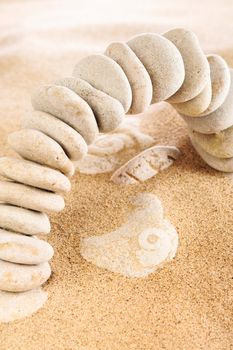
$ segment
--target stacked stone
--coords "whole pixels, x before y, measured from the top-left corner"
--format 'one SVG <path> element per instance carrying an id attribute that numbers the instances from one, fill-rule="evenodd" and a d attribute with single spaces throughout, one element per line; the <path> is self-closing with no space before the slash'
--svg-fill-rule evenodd
<path id="1" fill-rule="evenodd" d="M 104 54 L 92 55 L 82 59 L 76 66 L 72 77 L 61 79 L 53 84 L 40 87 L 32 95 L 33 112 L 25 118 L 23 129 L 9 135 L 9 144 L 19 154 L 20 158 L 5 157 L 0 159 L 0 173 L 6 180 L 0 182 L 0 290 L 14 292 L 27 291 L 36 288 L 45 282 L 50 276 L 49 260 L 53 254 L 53 248 L 43 240 L 38 239 L 35 235 L 47 235 L 51 229 L 47 212 L 58 212 L 64 208 L 63 193 L 69 191 L 71 186 L 69 178 L 74 174 L 73 162 L 82 158 L 87 152 L 87 146 L 94 141 L 99 132 L 106 133 L 115 129 L 122 121 L 126 113 L 136 114 L 145 111 L 151 103 L 166 101 L 172 104 L 183 116 L 189 126 L 191 139 L 198 152 L 207 163 L 218 170 L 233 171 L 233 151 L 231 146 L 233 130 L 233 86 L 230 87 L 230 72 L 224 60 L 216 55 L 205 56 L 201 49 L 197 38 L 192 32 L 182 29 L 174 29 L 162 35 L 150 34 L 137 35 L 126 43 L 117 42 L 110 44 Z"/>

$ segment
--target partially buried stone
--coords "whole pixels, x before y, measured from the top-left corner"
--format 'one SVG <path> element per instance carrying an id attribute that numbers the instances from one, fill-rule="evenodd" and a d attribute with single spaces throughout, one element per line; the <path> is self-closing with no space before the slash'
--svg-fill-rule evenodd
<path id="1" fill-rule="evenodd" d="M 156 145 L 140 153 L 126 163 L 115 171 L 111 177 L 111 181 L 117 184 L 123 184 L 128 185 L 135 184 L 141 181 L 145 181 L 156 175 L 160 171 L 167 169 L 168 167 L 172 165 L 175 159 L 179 158 L 180 152 L 176 147 L 170 146 Z"/>
<path id="2" fill-rule="evenodd" d="M 47 293 L 40 288 L 39 288 L 28 291 L 19 293 L 0 291 L 0 323 L 6 323 L 22 319 L 31 315 L 39 310 L 43 306 L 47 299 Z"/>

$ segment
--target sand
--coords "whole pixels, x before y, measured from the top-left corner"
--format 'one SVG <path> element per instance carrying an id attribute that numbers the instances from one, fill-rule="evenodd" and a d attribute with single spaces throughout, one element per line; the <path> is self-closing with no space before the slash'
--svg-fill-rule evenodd
<path id="1" fill-rule="evenodd" d="M 49 297 L 44 307 L 31 317 L 13 323 L 0 325 L 0 350 L 39 350 L 44 349 L 71 350 L 158 350 L 162 349 L 177 350 L 227 350 L 233 348 L 232 275 L 232 250 L 233 238 L 232 229 L 233 219 L 232 176 L 221 174 L 209 168 L 194 151 L 190 143 L 184 123 L 171 106 L 163 103 L 153 107 L 143 116 L 143 128 L 149 128 L 158 142 L 179 147 L 184 155 L 175 164 L 149 181 L 139 185 L 126 187 L 113 184 L 109 180 L 109 174 L 94 176 L 76 174 L 72 181 L 73 191 L 66 196 L 66 209 L 61 213 L 52 215 L 52 232 L 48 240 L 55 247 L 55 256 L 52 261 L 53 275 L 45 287 Z M 182 0 L 157 2 L 150 0 L 138 3 L 134 0 L 111 2 L 102 0 L 97 2 L 83 1 L 6 1 L 0 3 L 0 154 L 13 154 L 6 145 L 7 134 L 19 128 L 21 118 L 30 107 L 30 90 L 41 82 L 48 83 L 63 76 L 69 75 L 78 59 L 88 54 L 102 52 L 112 40 L 127 40 L 133 35 L 147 31 L 160 33 L 176 26 L 184 26 L 196 32 L 206 52 L 213 52 L 223 55 L 229 65 L 233 66 L 233 52 L 232 1 L 186 1 Z M 177 229 L 180 242 L 176 258 L 161 270 L 143 279 L 130 279 L 96 267 L 82 259 L 79 253 L 79 238 L 103 233 L 118 228 L 128 213 L 129 197 L 141 191 L 152 192 L 160 198 L 165 209 L 165 215 Z"/>

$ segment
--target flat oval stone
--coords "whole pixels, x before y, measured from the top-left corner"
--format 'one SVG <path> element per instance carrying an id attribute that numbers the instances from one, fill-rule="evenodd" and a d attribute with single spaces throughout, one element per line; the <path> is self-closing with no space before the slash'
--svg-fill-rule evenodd
<path id="1" fill-rule="evenodd" d="M 72 176 L 74 173 L 74 168 L 73 164 L 69 159 L 60 145 L 54 140 L 40 131 L 32 129 L 22 129 L 10 134 L 8 137 L 8 143 L 19 155 L 28 160 L 57 169 L 69 176 Z"/>
<path id="2" fill-rule="evenodd" d="M 219 171 L 223 172 L 227 172 L 232 173 L 233 171 L 233 157 L 229 158 L 219 158 L 212 155 L 208 153 L 191 137 L 191 141 L 194 147 L 197 152 L 206 163 L 211 167 Z"/>
<path id="3" fill-rule="evenodd" d="M 210 73 L 212 88 L 212 96 L 211 101 L 208 107 L 205 111 L 200 114 L 200 116 L 204 116 L 209 114 L 213 112 L 222 105 L 226 98 L 229 92 L 231 79 L 230 72 L 227 64 L 223 58 L 217 55 L 212 55 L 207 56 L 210 68 Z"/>
<path id="4" fill-rule="evenodd" d="M 46 282 L 51 274 L 51 270 L 48 262 L 36 265 L 24 265 L 7 262 L 0 260 L 0 290 L 4 291 L 15 292 L 20 292 L 27 291 L 32 289 L 37 288 Z"/>
<path id="5" fill-rule="evenodd" d="M 119 101 L 103 92 L 93 87 L 88 83 L 82 79 L 71 77 L 67 77 L 56 82 L 57 85 L 65 86 L 67 88 L 73 90 L 77 94 L 84 100 L 85 100 L 92 109 L 95 115 L 98 125 L 100 131 L 105 133 L 112 131 L 117 128 L 122 121 L 125 115 L 124 109 L 122 105 Z"/>
<path id="6" fill-rule="evenodd" d="M 212 155 L 219 158 L 229 158 L 233 157 L 233 126 L 220 132 L 216 134 L 204 134 L 189 130 L 191 135 L 193 140 L 203 148 L 203 150 Z"/>
<path id="7" fill-rule="evenodd" d="M 61 120 L 57 118 L 50 114 L 40 111 L 34 111 L 25 116 L 23 123 L 24 127 L 38 130 L 42 132 L 53 139 L 60 144 L 70 159 L 74 161 L 79 160 L 87 153 L 87 145 L 85 141 L 81 135 L 73 128 Z"/>
<path id="8" fill-rule="evenodd" d="M 136 114 L 141 113 L 146 110 L 149 106 L 151 102 L 153 89 L 151 80 L 149 75 L 147 71 L 141 62 L 135 54 L 130 48 L 127 44 L 120 42 L 114 42 L 109 45 L 106 50 L 104 54 L 111 58 L 119 64 L 123 70 L 130 84 L 132 92 L 132 103 L 130 109 L 128 113 L 132 114 Z"/>
<path id="9" fill-rule="evenodd" d="M 178 103 L 185 102 L 192 99 L 201 93 L 201 92 L 205 87 L 209 80 L 210 72 L 208 61 L 201 48 L 197 36 L 192 32 L 188 30 L 181 28 L 175 28 L 163 34 L 163 36 L 172 42 L 176 46 L 180 53 L 183 59 L 185 70 L 185 76 L 184 81 L 181 87 L 173 96 L 168 99 L 168 102 L 173 103 Z"/>
<path id="10" fill-rule="evenodd" d="M 218 133 L 223 130 L 227 129 L 233 125 L 233 70 L 230 68 L 231 79 L 231 83 L 229 91 L 227 97 L 222 105 L 218 109 L 211 113 L 206 116 L 203 116 L 199 118 L 193 117 L 185 116 L 181 114 L 182 117 L 188 125 L 190 129 L 194 130 L 201 133 L 208 134 Z"/>
<path id="11" fill-rule="evenodd" d="M 112 59 L 101 54 L 96 54 L 85 57 L 78 62 L 75 67 L 73 72 L 73 76 L 82 79 L 87 82 L 95 88 L 109 95 L 117 100 L 121 103 L 124 108 L 125 114 L 129 109 L 132 102 L 132 93 L 130 85 L 128 80 L 124 72 L 120 66 Z"/>
<path id="12" fill-rule="evenodd" d="M 0 201 L 9 204 L 30 209 L 37 211 L 48 212 L 52 211 L 53 212 L 58 212 L 64 209 L 65 205 L 63 197 L 57 194 L 22 184 L 9 181 L 0 181 Z"/>
<path id="13" fill-rule="evenodd" d="M 50 223 L 47 215 L 43 213 L 30 210 L 10 205 L 0 204 L 0 227 L 4 229 L 29 235 L 49 234 L 50 230 Z"/>
<path id="14" fill-rule="evenodd" d="M 167 99 L 176 93 L 176 92 L 181 86 L 184 80 L 185 75 L 184 64 L 180 53 L 172 42 L 171 42 L 164 37 L 156 34 L 149 33 L 135 36 L 127 42 L 129 46 L 134 52 L 145 67 L 150 76 L 153 87 L 153 94 L 152 103 L 160 102 Z"/>
<path id="15" fill-rule="evenodd" d="M 200 114 L 206 110 L 210 104 L 212 96 L 212 90 L 211 81 L 209 78 L 209 82 L 206 85 L 204 89 L 197 96 L 190 100 L 182 103 L 173 103 L 172 105 L 178 112 L 188 116 L 196 117 L 200 116 Z"/>
<path id="16" fill-rule="evenodd" d="M 64 175 L 58 171 L 35 163 L 30 161 L 8 157 L 0 157 L 0 174 L 6 178 L 13 180 L 20 183 L 43 189 L 50 191 L 59 192 L 66 192 L 70 190 L 71 184 L 68 178 Z"/>
<path id="17" fill-rule="evenodd" d="M 52 246 L 48 243 L 35 237 L 26 236 L 22 234 L 19 234 L 0 229 L 0 259 L 6 261 L 14 263 L 23 264 L 27 264 L 31 265 L 38 264 L 49 261 L 52 257 L 54 252 Z"/>
<path id="18" fill-rule="evenodd" d="M 6 323 L 25 318 L 31 315 L 39 310 L 43 306 L 47 299 L 47 293 L 40 288 L 35 289 L 28 291 L 19 293 L 9 292 L 0 291 L 0 323 Z"/>
<path id="19" fill-rule="evenodd" d="M 55 116 L 63 121 L 72 127 L 78 132 L 82 135 L 82 136 L 88 145 L 93 142 L 98 134 L 98 128 L 95 117 L 89 105 L 82 98 L 72 91 L 63 86 L 49 85 L 45 85 L 35 90 L 32 96 L 32 104 L 35 109 L 49 113 Z"/>

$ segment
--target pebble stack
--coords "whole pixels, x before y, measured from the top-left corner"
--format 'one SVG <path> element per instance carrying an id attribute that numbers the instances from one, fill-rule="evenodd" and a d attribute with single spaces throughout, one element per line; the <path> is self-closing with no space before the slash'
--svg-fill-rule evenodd
<path id="1" fill-rule="evenodd" d="M 8 143 L 18 154 L 20 158 L 0 157 L 0 174 L 5 180 L 0 182 L 0 290 L 8 292 L 25 292 L 39 287 L 49 278 L 51 271 L 48 262 L 53 254 L 53 249 L 48 243 L 35 236 L 46 235 L 50 232 L 49 212 L 60 212 L 64 207 L 63 194 L 71 189 L 70 178 L 75 172 L 73 162 L 82 158 L 87 152 L 87 146 L 94 141 L 99 132 L 106 133 L 115 129 L 122 121 L 126 113 L 133 114 L 142 113 L 153 103 L 164 101 L 171 103 L 187 122 L 192 143 L 199 154 L 210 166 L 220 171 L 233 172 L 233 71 L 229 69 L 225 61 L 218 55 L 205 55 L 201 49 L 196 35 L 188 30 L 177 28 L 160 35 L 150 33 L 135 36 L 126 43 L 116 42 L 109 45 L 104 54 L 95 54 L 84 58 L 78 62 L 71 77 L 67 77 L 52 84 L 40 87 L 32 95 L 33 112 L 25 118 L 22 130 L 9 134 Z"/>

